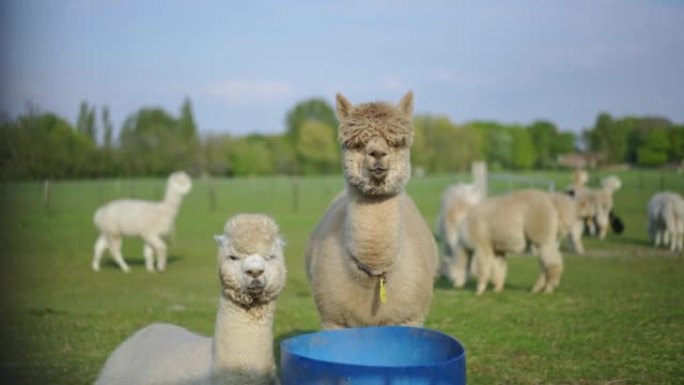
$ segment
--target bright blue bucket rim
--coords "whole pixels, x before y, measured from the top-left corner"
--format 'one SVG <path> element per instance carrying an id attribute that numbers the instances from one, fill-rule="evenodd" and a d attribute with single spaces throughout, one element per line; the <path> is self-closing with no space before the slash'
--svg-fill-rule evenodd
<path id="1" fill-rule="evenodd" d="M 424 368 L 439 366 L 446 366 L 465 359 L 466 352 L 464 346 L 455 338 L 445 333 L 435 330 L 426 328 L 406 326 L 373 326 L 371 327 L 347 328 L 326 330 L 294 336 L 282 341 L 280 345 L 281 351 L 281 356 L 284 353 L 298 357 L 301 359 L 333 365 L 342 365 L 346 367 L 357 368 L 380 369 L 405 368 L 411 369 Z M 448 340 L 454 344 L 459 353 L 450 359 L 429 364 L 401 365 L 367 365 L 322 359 L 298 353 L 292 352 L 288 345 L 294 344 L 298 338 L 310 337 L 314 335 L 343 333 L 346 331 L 357 331 L 378 330 L 376 329 L 415 330 L 430 333 L 437 335 Z"/>

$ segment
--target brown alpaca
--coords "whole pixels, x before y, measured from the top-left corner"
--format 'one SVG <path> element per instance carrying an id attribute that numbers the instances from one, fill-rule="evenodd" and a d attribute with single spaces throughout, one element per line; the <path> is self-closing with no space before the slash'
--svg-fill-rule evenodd
<path id="1" fill-rule="evenodd" d="M 354 106 L 341 94 L 336 95 L 337 112 L 340 123 L 338 138 L 341 144 L 346 189 L 334 201 L 311 235 L 306 255 L 307 272 L 323 329 L 394 324 L 407 325 L 422 325 L 432 298 L 433 277 L 437 261 L 437 248 L 429 227 L 404 188 L 410 177 L 410 147 L 413 137 L 411 118 L 414 97 L 410 91 L 396 106 L 380 102 L 367 103 Z"/>

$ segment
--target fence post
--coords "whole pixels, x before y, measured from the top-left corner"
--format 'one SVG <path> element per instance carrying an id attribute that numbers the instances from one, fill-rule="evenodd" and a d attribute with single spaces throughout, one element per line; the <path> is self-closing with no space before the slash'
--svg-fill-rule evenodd
<path id="1" fill-rule="evenodd" d="M 487 166 L 486 162 L 482 161 L 476 161 L 471 164 L 471 172 L 473 176 L 474 183 L 480 193 L 482 201 L 488 196 L 487 173 Z"/>
<path id="2" fill-rule="evenodd" d="M 46 213 L 50 213 L 51 209 L 50 204 L 51 198 L 50 185 L 50 181 L 49 179 L 45 179 L 43 189 L 43 197 L 44 205 Z"/>

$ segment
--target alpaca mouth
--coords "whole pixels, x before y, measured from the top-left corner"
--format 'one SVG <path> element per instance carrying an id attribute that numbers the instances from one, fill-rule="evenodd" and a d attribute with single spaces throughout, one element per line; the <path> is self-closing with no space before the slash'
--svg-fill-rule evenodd
<path id="1" fill-rule="evenodd" d="M 386 177 L 388 173 L 388 168 L 377 167 L 369 170 L 371 174 L 372 177 L 377 180 L 381 180 L 385 178 Z"/>
<path id="2" fill-rule="evenodd" d="M 263 291 L 265 287 L 265 283 L 261 282 L 257 280 L 252 280 L 254 281 L 250 282 L 247 288 L 248 292 L 253 293 L 259 293 Z"/>

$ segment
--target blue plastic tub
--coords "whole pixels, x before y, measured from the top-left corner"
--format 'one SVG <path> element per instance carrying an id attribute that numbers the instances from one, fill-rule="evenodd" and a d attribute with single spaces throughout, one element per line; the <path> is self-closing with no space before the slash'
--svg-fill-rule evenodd
<path id="1" fill-rule="evenodd" d="M 281 380 L 283 385 L 434 385 L 459 385 L 466 384 L 466 373 L 465 350 L 457 340 L 445 334 L 428 329 L 396 326 L 331 330 L 297 336 L 281 341 Z"/>

